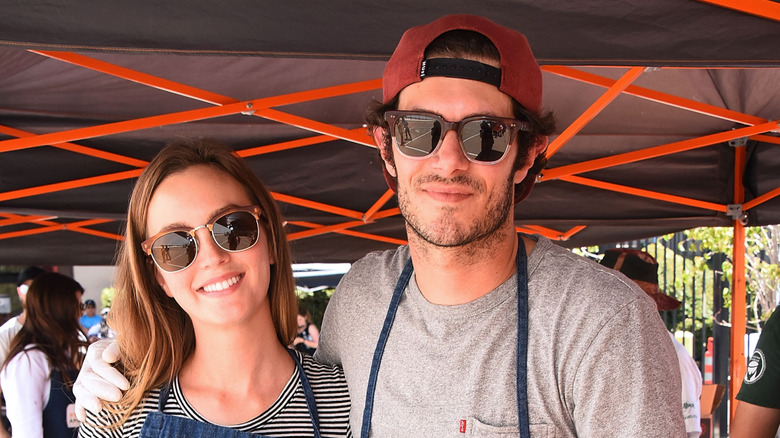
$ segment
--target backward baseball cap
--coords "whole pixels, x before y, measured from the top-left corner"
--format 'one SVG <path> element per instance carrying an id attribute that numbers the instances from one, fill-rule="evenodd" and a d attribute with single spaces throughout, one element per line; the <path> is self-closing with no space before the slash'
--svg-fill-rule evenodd
<path id="1" fill-rule="evenodd" d="M 522 33 L 500 25 L 486 18 L 474 15 L 462 14 L 446 15 L 428 24 L 411 28 L 404 33 L 386 66 L 383 76 L 383 103 L 390 102 L 404 87 L 422 80 L 424 55 L 426 49 L 432 41 L 446 32 L 454 30 L 469 30 L 483 35 L 494 44 L 500 55 L 500 82 L 497 89 L 513 98 L 529 111 L 540 112 L 542 105 L 542 77 L 541 70 L 532 52 L 527 39 Z"/>
<path id="2" fill-rule="evenodd" d="M 467 14 L 455 14 L 442 17 L 428 24 L 418 26 L 408 29 L 403 35 L 386 66 L 383 76 L 383 104 L 392 101 L 405 87 L 431 76 L 444 76 L 477 80 L 496 86 L 499 90 L 511 97 L 526 109 L 536 113 L 540 112 L 542 107 L 542 77 L 541 70 L 532 52 L 527 39 L 522 33 L 500 25 L 484 17 Z M 488 38 L 498 50 L 500 58 L 499 69 L 474 61 L 450 62 L 439 62 L 434 66 L 427 65 L 431 60 L 425 60 L 425 51 L 434 40 L 443 34 L 455 30 L 464 30 L 476 32 Z M 534 185 L 537 173 L 529 171 L 524 180 L 515 187 L 521 189 L 515 193 L 514 202 L 518 203 L 527 197 Z M 391 190 L 397 193 L 397 184 L 384 165 L 382 169 L 386 181 Z"/>
<path id="3" fill-rule="evenodd" d="M 33 280 L 41 275 L 46 273 L 47 271 L 37 266 L 31 266 L 22 270 L 19 274 L 17 280 L 17 286 L 21 286 L 24 283 L 29 280 Z"/>

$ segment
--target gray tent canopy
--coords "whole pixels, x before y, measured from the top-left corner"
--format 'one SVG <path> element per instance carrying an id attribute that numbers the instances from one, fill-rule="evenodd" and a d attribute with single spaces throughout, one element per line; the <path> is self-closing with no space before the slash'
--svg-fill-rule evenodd
<path id="1" fill-rule="evenodd" d="M 526 33 L 544 70 L 544 105 L 557 114 L 561 133 L 551 140 L 551 163 L 528 200 L 515 207 L 517 229 L 547 234 L 568 246 L 604 243 L 650 236 L 698 226 L 729 225 L 742 214 L 754 225 L 780 222 L 780 208 L 772 193 L 780 184 L 776 170 L 777 120 L 780 116 L 780 58 L 773 42 L 780 42 L 780 24 L 775 20 L 704 3 L 654 0 L 604 5 L 598 2 L 525 2 L 515 1 L 430 3 L 392 2 L 376 6 L 344 2 L 270 6 L 248 1 L 231 2 L 228 7 L 210 2 L 113 4 L 83 9 L 68 2 L 20 2 L 4 6 L 0 32 L 0 263 L 111 264 L 122 228 L 122 218 L 134 177 L 165 143 L 184 137 L 212 137 L 233 144 L 274 192 L 287 218 L 296 262 L 351 262 L 370 250 L 391 248 L 405 241 L 405 231 L 394 201 L 383 180 L 371 140 L 361 128 L 362 112 L 380 93 L 382 68 L 404 29 L 433 19 L 445 12 L 478 13 Z M 744 150 L 744 202 L 735 202 L 735 150 Z"/>

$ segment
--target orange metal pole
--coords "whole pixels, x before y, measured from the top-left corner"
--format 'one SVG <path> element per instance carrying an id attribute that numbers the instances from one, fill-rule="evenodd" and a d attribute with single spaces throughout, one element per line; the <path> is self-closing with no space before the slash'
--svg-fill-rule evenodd
<path id="1" fill-rule="evenodd" d="M 565 176 L 558 179 L 564 181 L 627 194 L 674 203 L 691 206 L 704 209 L 722 212 L 727 212 L 727 206 L 725 205 L 703 201 L 672 195 L 641 189 L 579 177 L 577 176 Z"/>
<path id="2" fill-rule="evenodd" d="M 780 4 L 767 0 L 699 0 L 699 1 L 712 4 L 726 8 L 732 9 L 737 11 L 777 21 L 780 21 Z"/>
<path id="3" fill-rule="evenodd" d="M 71 143 L 60 143 L 62 144 L 51 145 L 54 147 L 110 161 L 112 161 L 136 167 L 144 167 L 149 163 L 143 160 L 140 160 L 92 148 Z M 20 138 L 34 137 L 36 134 L 21 130 L 5 126 L 0 125 L 0 132 L 12 136 Z"/>
<path id="4" fill-rule="evenodd" d="M 65 190 L 127 179 L 133 178 L 139 176 L 143 169 L 137 169 L 111 174 L 52 184 L 6 192 L 0 192 L 0 201 L 4 201 Z"/>
<path id="5" fill-rule="evenodd" d="M 573 137 L 586 125 L 594 118 L 610 103 L 621 94 L 622 91 L 644 72 L 644 67 L 633 67 L 627 72 L 617 81 L 568 127 L 548 146 L 547 153 L 548 157 L 552 156 L 567 142 Z"/>
<path id="6" fill-rule="evenodd" d="M 737 401 L 735 397 L 739 390 L 745 373 L 746 361 L 744 350 L 744 340 L 746 329 L 746 293 L 745 264 L 746 260 L 745 251 L 745 227 L 738 218 L 733 224 L 734 232 L 733 253 L 732 257 L 733 267 L 730 354 L 730 420 L 733 419 L 736 408 Z M 744 200 L 744 187 L 742 182 L 745 163 L 745 147 L 735 147 L 735 161 L 734 176 L 735 180 L 734 193 L 734 204 L 742 204 Z"/>
<path id="7" fill-rule="evenodd" d="M 349 218 L 360 220 L 362 223 L 363 216 L 362 212 L 347 209 L 333 206 L 326 204 L 308 200 L 275 192 L 270 192 L 276 201 L 291 204 L 335 214 Z"/>
<path id="8" fill-rule="evenodd" d="M 612 156 L 573 164 L 545 170 L 540 175 L 541 180 L 555 179 L 564 176 L 577 174 L 657 157 L 707 146 L 770 131 L 777 129 L 779 120 L 769 122 L 690 139 Z"/>
<path id="9" fill-rule="evenodd" d="M 355 237 L 371 240 L 375 240 L 393 244 L 402 245 L 408 244 L 406 240 L 392 238 L 383 236 L 379 236 L 371 234 L 349 230 L 338 230 L 334 232 Z M 320 225 L 303 221 L 292 221 L 288 223 L 298 226 L 309 228 L 317 228 L 322 226 Z M 288 237 L 296 235 L 296 233 L 291 233 Z"/>
<path id="10" fill-rule="evenodd" d="M 743 207 L 743 211 L 746 211 L 769 200 L 774 198 L 780 195 L 780 186 L 762 195 L 757 197 L 750 201 L 744 203 Z"/>
<path id="11" fill-rule="evenodd" d="M 387 203 L 395 194 L 392 190 L 388 189 L 365 213 L 363 219 L 366 223 L 374 220 L 374 217 L 381 207 Z"/>
<path id="12" fill-rule="evenodd" d="M 684 98 L 633 85 L 630 85 L 624 89 L 623 94 L 631 95 L 662 104 L 746 125 L 753 125 L 767 122 L 766 119 L 726 109 Z M 553 74 L 607 88 L 613 86 L 616 81 L 613 79 L 586 72 L 565 66 L 541 66 L 542 70 Z"/>

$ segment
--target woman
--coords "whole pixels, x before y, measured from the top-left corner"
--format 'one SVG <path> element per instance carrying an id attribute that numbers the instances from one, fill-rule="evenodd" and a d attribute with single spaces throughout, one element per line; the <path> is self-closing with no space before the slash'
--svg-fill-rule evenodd
<path id="1" fill-rule="evenodd" d="M 294 348 L 299 351 L 306 354 L 313 355 L 316 351 L 318 344 L 319 336 L 319 332 L 316 326 L 311 321 L 310 313 L 305 309 L 299 306 L 297 318 L 297 335 L 293 342 Z"/>
<path id="2" fill-rule="evenodd" d="M 84 349 L 87 345 L 80 331 L 80 302 L 83 288 L 73 279 L 58 273 L 44 273 L 31 284 L 26 296 L 26 317 L 22 329 L 11 341 L 8 357 L 0 370 L 0 382 L 7 405 L 7 416 L 11 424 L 13 436 L 30 438 L 45 437 L 73 437 L 77 434 L 78 421 L 68 422 L 68 413 L 73 411 L 73 395 L 70 388 L 81 365 Z"/>
<path id="3" fill-rule="evenodd" d="M 342 370 L 318 364 L 310 358 L 286 349 L 296 335 L 296 298 L 291 268 L 291 258 L 280 214 L 269 192 L 242 159 L 225 146 L 204 140 L 166 146 L 141 174 L 132 194 L 128 211 L 126 237 L 118 258 L 117 293 L 109 318 L 118 335 L 121 366 L 132 384 L 118 405 L 99 417 L 89 416 L 79 436 L 128 437 L 223 436 L 227 437 L 270 436 L 351 436 L 348 421 L 350 404 Z"/>

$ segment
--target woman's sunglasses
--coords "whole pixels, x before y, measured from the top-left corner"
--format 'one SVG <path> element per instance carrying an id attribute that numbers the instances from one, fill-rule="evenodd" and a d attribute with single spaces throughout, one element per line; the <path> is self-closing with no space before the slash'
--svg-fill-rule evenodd
<path id="1" fill-rule="evenodd" d="M 436 114 L 412 111 L 387 111 L 384 116 L 389 125 L 390 132 L 399 151 L 405 156 L 411 158 L 426 158 L 433 155 L 441 145 L 446 134 L 451 130 L 456 131 L 461 149 L 469 161 L 481 164 L 496 164 L 505 157 L 516 134 L 519 130 L 528 131 L 527 123 L 515 119 L 486 116 L 469 117 L 457 122 L 450 122 Z"/>
<path id="2" fill-rule="evenodd" d="M 198 240 L 195 233 L 202 228 L 207 228 L 216 244 L 221 248 L 230 252 L 239 252 L 252 248 L 257 242 L 259 238 L 259 222 L 262 211 L 258 206 L 250 206 L 231 209 L 222 213 L 208 223 L 191 229 L 179 228 L 165 230 L 145 240 L 141 245 L 144 252 L 149 255 L 158 267 L 164 271 L 174 273 L 189 267 L 194 261 L 198 252 Z"/>

